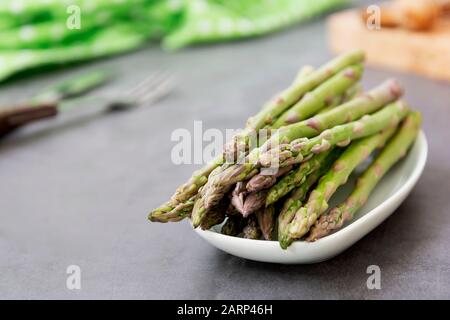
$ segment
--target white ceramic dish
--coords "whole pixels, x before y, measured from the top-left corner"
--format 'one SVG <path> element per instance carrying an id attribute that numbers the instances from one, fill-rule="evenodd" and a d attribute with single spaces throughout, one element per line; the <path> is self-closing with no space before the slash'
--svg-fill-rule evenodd
<path id="1" fill-rule="evenodd" d="M 196 229 L 198 234 L 214 246 L 230 254 L 247 259 L 264 262 L 290 264 L 303 264 L 320 262 L 332 258 L 347 249 L 376 227 L 394 212 L 411 191 L 422 173 L 425 165 L 428 149 L 426 138 L 423 132 L 420 132 L 416 141 L 407 156 L 388 172 L 374 190 L 365 206 L 360 209 L 351 223 L 335 233 L 312 243 L 296 241 L 286 250 L 282 250 L 277 241 L 251 240 L 223 235 L 219 233 L 219 228 L 215 227 L 210 230 L 205 230 Z M 354 180 L 354 176 L 347 184 L 340 188 L 330 202 L 330 207 L 344 200 L 351 191 Z"/>

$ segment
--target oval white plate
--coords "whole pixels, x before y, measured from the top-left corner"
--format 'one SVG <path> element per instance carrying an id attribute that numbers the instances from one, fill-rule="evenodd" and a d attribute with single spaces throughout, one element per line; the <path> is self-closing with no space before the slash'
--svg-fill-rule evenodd
<path id="1" fill-rule="evenodd" d="M 411 191 L 422 173 L 425 165 L 428 150 L 426 138 L 423 132 L 421 131 L 412 148 L 406 157 L 392 168 L 380 182 L 374 190 L 365 206 L 360 209 L 351 223 L 335 233 L 312 243 L 301 241 L 296 241 L 286 250 L 282 250 L 277 241 L 252 240 L 222 235 L 217 226 L 205 231 L 198 228 L 196 230 L 199 235 L 214 246 L 230 254 L 247 259 L 264 262 L 290 264 L 303 264 L 320 262 L 332 258 L 347 249 L 376 227 L 394 212 Z M 330 207 L 343 201 L 351 191 L 354 181 L 354 176 L 334 195 L 330 202 Z"/>

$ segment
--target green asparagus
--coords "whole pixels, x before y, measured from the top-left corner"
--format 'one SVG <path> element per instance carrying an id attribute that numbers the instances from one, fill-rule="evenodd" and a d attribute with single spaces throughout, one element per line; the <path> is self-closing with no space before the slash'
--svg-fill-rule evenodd
<path id="1" fill-rule="evenodd" d="M 363 91 L 361 83 L 357 83 L 351 87 L 342 95 L 335 97 L 330 104 L 326 107 L 321 109 L 318 113 L 318 114 L 322 114 L 329 111 L 335 107 L 347 102 L 351 100 L 362 93 Z"/>
<path id="2" fill-rule="evenodd" d="M 206 215 L 205 219 L 203 219 L 200 225 L 200 228 L 204 230 L 208 230 L 215 225 L 222 223 L 225 219 L 226 203 L 222 203 L 224 204 L 219 205 L 208 212 L 208 215 Z"/>
<path id="3" fill-rule="evenodd" d="M 252 239 L 256 240 L 260 238 L 262 233 L 260 229 L 256 218 L 254 214 L 247 219 L 247 224 L 244 228 L 243 231 L 243 237 L 247 239 Z"/>
<path id="4" fill-rule="evenodd" d="M 340 125 L 324 131 L 318 136 L 310 139 L 306 138 L 297 139 L 290 143 L 271 149 L 267 152 L 261 155 L 258 163 L 264 167 L 282 166 L 292 165 L 303 161 L 314 154 L 324 152 L 335 146 L 343 146 L 348 144 L 353 140 L 369 136 L 383 130 L 383 129 L 397 125 L 407 114 L 408 108 L 405 103 L 400 100 L 387 106 L 381 110 L 371 115 L 365 115 L 360 120 L 351 122 L 344 125 Z M 202 195 L 196 202 L 192 214 L 193 221 L 198 221 L 194 223 L 194 227 L 199 225 L 202 217 L 206 214 L 207 210 L 217 204 L 234 183 L 250 178 L 250 174 L 255 175 L 258 171 L 258 166 L 253 163 L 249 163 L 240 165 L 239 169 L 245 169 L 242 171 L 232 172 L 231 175 L 226 175 L 229 168 L 213 179 L 211 184 L 207 183 L 204 187 L 206 191 Z"/>
<path id="5" fill-rule="evenodd" d="M 277 177 L 278 178 L 283 176 L 292 170 L 292 166 L 288 166 L 278 169 L 275 174 L 271 175 L 267 175 L 262 172 L 261 174 L 261 172 L 251 178 L 248 182 L 246 186 L 247 191 L 250 192 L 255 192 L 272 187 L 277 181 Z"/>
<path id="6" fill-rule="evenodd" d="M 223 223 L 221 230 L 222 234 L 253 239 L 272 240 L 276 226 L 279 245 L 285 250 L 296 239 L 316 240 L 338 229 L 347 221 L 352 219 L 355 213 L 365 202 L 380 179 L 406 152 L 416 137 L 421 122 L 420 113 L 411 112 L 405 102 L 399 100 L 404 90 L 396 80 L 388 80 L 364 94 L 359 80 L 363 71 L 364 54 L 358 50 L 338 57 L 316 70 L 308 66 L 300 70 L 291 85 L 268 102 L 259 113 L 248 119 L 244 130 L 233 137 L 224 147 L 224 152 L 206 166 L 195 172 L 187 182 L 178 188 L 170 200 L 149 214 L 149 220 L 159 222 L 179 221 L 189 216 L 193 226 L 207 229 Z M 380 148 L 390 137 L 390 140 L 370 167 L 360 176 L 352 193 L 346 201 L 325 214 L 330 198 L 362 161 L 376 148 Z M 262 137 L 263 129 L 271 130 L 267 137 Z M 395 133 L 400 122 L 402 127 Z"/>
<path id="7" fill-rule="evenodd" d="M 355 120 L 366 114 L 374 112 L 386 104 L 399 98 L 403 93 L 403 89 L 399 83 L 395 80 L 388 80 L 383 83 L 366 94 L 356 98 L 325 113 L 316 116 L 308 120 L 282 128 L 261 147 L 253 150 L 248 157 L 247 164 L 233 165 L 219 173 L 220 178 L 218 184 L 223 183 L 222 176 L 226 182 L 230 175 L 234 178 L 229 184 L 234 184 L 233 180 L 240 181 L 249 175 L 248 171 L 248 167 L 255 163 L 260 153 L 269 148 L 271 144 L 275 144 L 279 142 L 289 142 L 297 138 L 304 137 L 312 137 L 324 130 L 345 122 Z M 206 183 L 211 172 L 222 164 L 224 159 L 222 154 L 205 167 L 195 172 L 187 183 L 179 187 L 175 194 L 169 202 L 156 209 L 149 214 L 150 220 L 152 215 L 158 215 L 160 218 L 164 212 L 173 212 L 177 205 L 190 199 L 197 194 L 199 188 Z"/>
<path id="8" fill-rule="evenodd" d="M 387 127 L 381 132 L 353 142 L 336 161 L 331 168 L 319 181 L 318 185 L 311 193 L 306 204 L 296 212 L 294 217 L 289 226 L 289 236 L 295 239 L 300 238 L 307 233 L 318 217 L 327 209 L 329 200 L 339 186 L 345 184 L 348 178 L 357 166 L 361 163 L 377 148 L 382 147 L 387 140 L 393 135 L 396 129 L 397 123 L 393 123 L 391 126 Z"/>
<path id="9" fill-rule="evenodd" d="M 328 79 L 347 67 L 364 61 L 364 53 L 359 50 L 340 55 L 318 69 L 303 77 L 295 81 L 293 85 L 277 95 L 263 107 L 262 111 L 248 121 L 247 127 L 258 129 L 263 127 L 268 124 L 272 124 L 274 119 L 288 109 L 304 95 Z"/>
<path id="10" fill-rule="evenodd" d="M 312 227 L 306 241 L 314 241 L 327 235 L 333 231 L 341 228 L 344 222 L 352 220 L 356 211 L 364 205 L 373 189 L 391 167 L 403 157 L 416 138 L 421 124 L 421 116 L 419 112 L 411 112 L 406 118 L 398 131 L 395 135 L 387 144 L 367 170 L 357 179 L 356 186 L 351 194 L 344 203 L 334 208 L 326 215 L 321 216 Z"/>
<path id="11" fill-rule="evenodd" d="M 278 240 L 281 248 L 285 249 L 292 243 L 293 239 L 290 237 L 288 232 L 289 228 L 289 224 L 292 220 L 296 212 L 302 205 L 302 203 L 305 199 L 309 190 L 319 179 L 322 176 L 329 170 L 337 158 L 341 155 L 345 148 L 336 148 L 321 164 L 320 168 L 308 175 L 303 183 L 297 188 L 292 191 L 291 194 L 284 204 L 278 218 Z"/>
<path id="12" fill-rule="evenodd" d="M 189 216 L 191 213 L 195 202 L 196 196 L 194 196 L 186 201 L 175 205 L 170 201 L 167 203 L 154 210 L 149 214 L 148 219 L 153 222 L 159 222 L 163 223 L 170 222 L 177 222 Z"/>
<path id="13" fill-rule="evenodd" d="M 268 190 L 261 190 L 259 191 L 250 193 L 247 195 L 245 197 L 242 214 L 245 217 L 247 217 L 254 212 L 264 206 L 266 197 L 268 192 Z"/>
<path id="14" fill-rule="evenodd" d="M 245 178 L 251 170 L 257 167 L 258 159 L 260 154 L 270 149 L 272 145 L 276 145 L 284 143 L 288 143 L 296 139 L 304 137 L 312 137 L 327 129 L 347 122 L 356 120 L 367 114 L 377 111 L 388 103 L 397 100 L 403 93 L 403 87 L 395 80 L 391 79 L 384 82 L 380 85 L 362 96 L 356 98 L 327 112 L 304 121 L 281 128 L 261 147 L 253 150 L 247 157 L 245 163 L 233 165 L 228 168 L 221 173 L 218 183 L 225 184 L 230 183 L 232 184 Z"/>
<path id="15" fill-rule="evenodd" d="M 225 235 L 234 236 L 236 236 L 242 232 L 245 225 L 246 221 L 241 215 L 232 215 L 234 216 L 229 216 L 226 220 L 221 229 L 221 233 Z"/>
<path id="16" fill-rule="evenodd" d="M 256 211 L 255 215 L 260 229 L 265 240 L 272 240 L 273 238 L 273 231 L 276 223 L 275 210 L 274 206 L 267 206 L 269 207 L 262 208 Z"/>
<path id="17" fill-rule="evenodd" d="M 230 203 L 234 209 L 238 211 L 241 215 L 243 213 L 244 209 L 244 199 L 246 191 L 246 183 L 244 182 L 238 182 L 235 187 L 231 195 Z"/>
<path id="18" fill-rule="evenodd" d="M 274 203 L 287 194 L 293 189 L 298 186 L 302 184 L 307 176 L 313 172 L 319 169 L 322 163 L 328 156 L 331 151 L 321 153 L 312 157 L 310 160 L 306 161 L 283 177 L 273 186 L 270 189 L 266 199 L 266 206 L 270 205 Z"/>
<path id="19" fill-rule="evenodd" d="M 266 104 L 258 114 L 248 119 L 244 130 L 233 137 L 229 142 L 225 144 L 224 149 L 224 157 L 227 162 L 233 162 L 241 159 L 241 155 L 246 153 L 250 146 L 250 137 L 257 134 L 259 130 L 265 128 L 270 130 L 272 121 L 266 124 L 253 121 L 253 119 L 258 118 L 263 119 L 267 112 L 266 107 L 270 108 L 274 111 L 275 105 L 270 106 L 270 102 Z M 303 66 L 299 71 L 290 87 L 286 90 L 290 90 L 289 88 L 294 88 L 298 85 L 301 84 L 305 77 L 311 74 L 314 70 L 314 68 L 310 66 Z M 257 137 L 260 139 L 259 143 L 262 143 L 262 137 Z"/>
<path id="20" fill-rule="evenodd" d="M 324 82 L 312 91 L 305 94 L 302 99 L 293 106 L 286 112 L 274 123 L 273 127 L 278 128 L 283 126 L 301 121 L 310 117 L 331 103 L 335 97 L 341 96 L 344 92 L 354 85 L 360 78 L 363 71 L 363 67 L 360 63 L 346 68 Z"/>
<path id="21" fill-rule="evenodd" d="M 293 141 L 289 144 L 285 144 L 270 150 L 260 156 L 259 163 L 264 167 L 270 167 L 276 164 L 282 167 L 286 165 L 290 165 L 302 162 L 309 156 L 326 151 L 335 146 L 343 146 L 348 145 L 351 141 L 372 135 L 388 127 L 392 127 L 396 125 L 405 117 L 408 112 L 408 108 L 405 102 L 398 101 L 387 106 L 381 110 L 371 115 L 365 115 L 360 120 L 351 122 L 343 125 L 339 125 L 327 130 L 323 131 L 320 135 L 310 139 L 306 138 L 301 138 Z"/>

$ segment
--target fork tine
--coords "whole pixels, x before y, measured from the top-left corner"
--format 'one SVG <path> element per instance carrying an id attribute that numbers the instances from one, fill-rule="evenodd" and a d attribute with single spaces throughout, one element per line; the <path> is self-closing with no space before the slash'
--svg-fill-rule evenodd
<path id="1" fill-rule="evenodd" d="M 130 97 L 134 97 L 134 96 L 142 94 L 141 92 L 157 81 L 158 77 L 160 76 L 160 72 L 155 72 L 146 77 L 142 80 L 136 85 L 128 90 L 125 94 L 125 96 Z"/>
<path id="2" fill-rule="evenodd" d="M 138 97 L 136 97 L 137 102 L 141 104 L 147 104 L 151 103 L 168 94 L 173 88 L 175 84 L 175 82 L 174 78 L 168 75 L 167 74 L 166 78 L 161 81 L 142 95 Z"/>

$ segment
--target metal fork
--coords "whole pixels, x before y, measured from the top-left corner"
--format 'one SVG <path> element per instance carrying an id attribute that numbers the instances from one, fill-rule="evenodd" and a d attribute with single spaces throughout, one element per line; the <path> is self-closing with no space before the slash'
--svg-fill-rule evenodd
<path id="1" fill-rule="evenodd" d="M 123 110 L 127 110 L 134 107 L 144 105 L 151 105 L 169 94 L 173 89 L 175 85 L 175 79 L 167 72 L 167 71 L 154 73 L 140 81 L 137 85 L 131 88 L 122 95 L 121 96 L 117 95 L 109 97 L 109 101 L 106 105 L 106 108 L 112 111 Z"/>
<path id="2" fill-rule="evenodd" d="M 167 72 L 155 72 L 141 81 L 136 85 L 128 90 L 122 95 L 117 94 L 105 96 L 102 102 L 107 110 L 111 111 L 128 110 L 134 107 L 153 104 L 170 93 L 175 86 L 175 82 L 172 76 Z M 35 102 L 31 101 L 25 103 L 0 109 L 0 136 L 4 135 L 19 127 L 38 120 L 54 117 L 61 113 L 79 105 L 80 104 L 66 103 L 60 100 L 48 101 L 39 101 Z"/>

